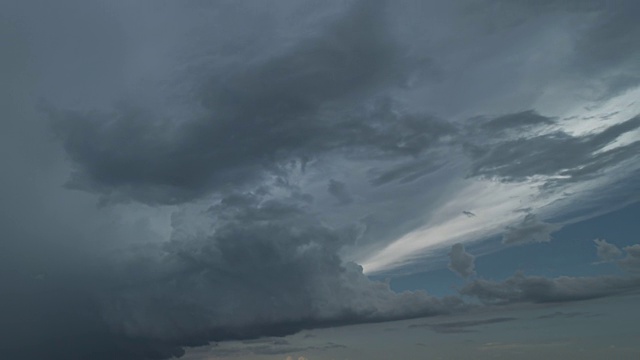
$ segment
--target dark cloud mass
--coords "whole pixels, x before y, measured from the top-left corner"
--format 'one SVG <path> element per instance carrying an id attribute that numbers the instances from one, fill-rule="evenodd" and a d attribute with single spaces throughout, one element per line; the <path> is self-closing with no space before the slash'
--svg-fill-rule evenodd
<path id="1" fill-rule="evenodd" d="M 618 247 L 613 244 L 609 243 L 603 239 L 595 239 L 594 242 L 597 248 L 597 255 L 600 260 L 607 262 L 613 261 L 614 260 L 622 255 L 621 251 Z"/>
<path id="2" fill-rule="evenodd" d="M 338 200 L 339 204 L 344 205 L 351 203 L 353 200 L 345 184 L 342 182 L 332 179 L 330 179 L 328 187 L 328 192 Z"/>
<path id="3" fill-rule="evenodd" d="M 61 359 L 161 359 L 183 353 L 182 346 L 204 345 L 211 341 L 254 338 L 261 336 L 281 336 L 307 328 L 363 322 L 371 322 L 447 313 L 463 306 L 458 298 L 438 299 L 421 292 L 393 293 L 386 284 L 369 280 L 357 264 L 341 262 L 336 250 L 352 238 L 352 231 L 327 228 L 307 215 L 297 202 L 286 203 L 266 200 L 252 194 L 247 194 L 224 200 L 209 211 L 223 223 L 211 234 L 196 238 L 185 238 L 176 233 L 176 239 L 164 244 L 146 245 L 120 253 L 117 258 L 103 259 L 95 266 L 87 266 L 85 275 L 77 274 L 77 281 L 82 283 L 82 290 L 74 287 L 63 294 L 51 293 L 42 314 L 32 314 L 34 323 L 48 331 L 57 330 L 44 339 L 28 339 L 43 347 L 28 348 L 27 343 L 15 345 L 11 336 L 3 338 L 4 353 L 15 359 L 41 357 Z M 41 293 L 51 286 L 51 290 L 62 291 L 49 282 L 33 279 L 35 293 Z M 174 225 L 177 230 L 181 226 L 177 217 Z"/>
<path id="4" fill-rule="evenodd" d="M 449 253 L 449 269 L 464 278 L 475 276 L 475 257 L 464 249 L 470 234 L 489 234 L 496 221 L 483 218 L 501 212 L 486 193 L 472 194 L 467 189 L 493 189 L 490 185 L 525 184 L 533 178 L 543 179 L 538 194 L 541 198 L 564 186 L 606 177 L 607 172 L 638 161 L 640 141 L 615 142 L 637 138 L 640 118 L 627 109 L 624 118 L 600 114 L 588 132 L 572 133 L 543 97 L 568 88 L 588 89 L 565 102 L 582 109 L 586 97 L 597 106 L 634 88 L 639 82 L 637 2 L 522 1 L 292 1 L 149 2 L 74 0 L 24 2 L 11 0 L 0 2 L 0 42 L 6 47 L 0 62 L 0 154 L 0 358 L 14 360 L 157 360 L 183 356 L 186 348 L 227 340 L 245 340 L 243 348 L 218 347 L 213 356 L 278 355 L 306 349 L 275 338 L 305 329 L 420 317 L 462 311 L 472 307 L 459 296 L 434 297 L 423 291 L 393 292 L 387 283 L 372 280 L 355 261 L 383 253 L 414 248 L 412 230 L 436 230 L 428 240 L 435 247 L 456 242 Z M 597 239 L 598 257 L 627 271 L 629 277 L 540 277 L 517 274 L 501 282 L 473 277 L 459 292 L 487 303 L 564 302 L 621 294 L 639 290 L 640 244 L 620 248 Z M 504 245 L 548 242 L 561 225 L 544 222 L 533 205 L 522 203 L 528 214 L 504 231 Z M 513 319 L 501 318 L 427 325 L 434 331 L 454 333 Z M 418 246 L 410 258 L 381 257 L 381 269 L 388 259 L 407 264 L 422 256 Z M 623 174 L 614 180 L 632 182 Z"/>
<path id="5" fill-rule="evenodd" d="M 625 270 L 632 273 L 640 273 L 640 244 L 636 244 L 634 245 L 625 247 L 622 249 L 626 252 L 626 256 L 618 261 L 617 262 L 620 267 Z"/>
<path id="6" fill-rule="evenodd" d="M 621 136 L 640 128 L 640 117 L 636 117 L 612 126 L 600 133 L 581 136 L 573 136 L 562 131 L 558 131 L 529 138 L 502 139 L 484 144 L 471 144 L 466 147 L 473 161 L 470 176 L 483 176 L 509 182 L 522 181 L 537 176 L 552 176 L 546 183 L 551 186 L 588 179 L 610 167 L 634 158 L 638 151 L 639 142 L 625 146 L 607 150 L 602 150 Z M 551 123 L 552 119 L 539 116 L 530 112 L 506 115 L 510 120 L 509 124 Z M 484 124 L 490 127 L 503 127 L 501 117 Z"/>
<path id="7" fill-rule="evenodd" d="M 411 62 L 385 31 L 385 3 L 381 1 L 359 2 L 343 16 L 321 32 L 310 36 L 276 54 L 210 71 L 196 84 L 198 116 L 186 121 L 177 121 L 134 104 L 123 105 L 108 113 L 49 110 L 56 130 L 76 168 L 68 187 L 118 198 L 123 196 L 150 203 L 178 203 L 191 200 L 228 184 L 238 185 L 259 179 L 263 173 L 291 160 L 305 161 L 329 151 L 359 152 L 368 156 L 407 156 L 419 154 L 443 136 L 453 133 L 454 127 L 428 116 L 399 113 L 387 99 L 376 99 L 380 89 L 399 85 L 404 77 L 413 72 Z M 364 104 L 353 107 L 353 100 Z"/>

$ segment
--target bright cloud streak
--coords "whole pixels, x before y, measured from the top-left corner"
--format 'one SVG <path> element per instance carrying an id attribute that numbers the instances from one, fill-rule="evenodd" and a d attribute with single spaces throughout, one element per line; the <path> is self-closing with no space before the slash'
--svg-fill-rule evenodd
<path id="1" fill-rule="evenodd" d="M 500 234 L 508 226 L 523 218 L 523 213 L 530 211 L 542 216 L 554 214 L 558 215 L 568 210 L 574 210 L 575 201 L 616 180 L 616 175 L 604 174 L 592 180 L 574 183 L 554 191 L 544 191 L 541 187 L 548 178 L 540 178 L 518 183 L 504 183 L 482 179 L 471 179 L 465 180 L 453 197 L 436 211 L 426 225 L 395 240 L 379 251 L 361 260 L 365 273 L 372 274 L 390 270 L 403 266 L 424 257 L 434 250 L 443 248 L 457 242 L 466 243 L 483 239 Z M 634 101 L 640 94 L 640 87 L 590 109 L 585 103 L 580 106 L 586 110 L 579 116 L 568 116 L 558 124 L 558 129 L 576 136 L 599 133 L 616 124 L 622 123 L 640 111 L 640 105 Z M 640 133 L 636 130 L 624 134 L 608 145 L 596 152 L 602 152 L 625 146 L 640 140 Z M 564 201 L 567 193 L 573 194 L 573 201 Z M 466 216 L 463 211 L 470 211 L 478 216 L 472 217 Z M 606 119 L 607 126 L 602 126 L 603 119 Z"/>

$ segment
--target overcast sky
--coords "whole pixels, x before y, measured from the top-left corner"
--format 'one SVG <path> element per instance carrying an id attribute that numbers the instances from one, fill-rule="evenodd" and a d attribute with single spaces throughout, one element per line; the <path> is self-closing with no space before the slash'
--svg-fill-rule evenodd
<path id="1" fill-rule="evenodd" d="M 633 0 L 558 0 L 356 1 L 352 0 L 198 1 L 5 0 L 0 5 L 0 286 L 0 350 L 6 359 L 166 359 L 183 355 L 188 348 L 219 342 L 277 338 L 310 329 L 457 314 L 516 304 L 563 303 L 616 296 L 640 290 L 639 204 L 640 188 L 640 2 Z"/>

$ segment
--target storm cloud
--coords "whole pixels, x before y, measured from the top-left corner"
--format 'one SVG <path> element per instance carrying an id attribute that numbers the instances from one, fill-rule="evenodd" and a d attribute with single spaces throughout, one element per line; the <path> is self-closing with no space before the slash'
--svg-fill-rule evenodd
<path id="1" fill-rule="evenodd" d="M 342 261 L 337 254 L 338 249 L 353 238 L 353 230 L 327 228 L 306 214 L 296 199 L 289 202 L 271 200 L 252 194 L 239 194 L 210 208 L 210 216 L 220 220 L 215 232 L 192 238 L 180 233 L 180 216 L 174 219 L 175 238 L 167 243 L 141 245 L 98 260 L 94 266 L 87 266 L 84 275 L 78 273 L 76 281 L 82 288 L 71 287 L 62 293 L 55 280 L 36 278 L 30 280 L 33 294 L 49 294 L 42 309 L 36 304 L 22 304 L 21 311 L 33 311 L 36 306 L 37 313 L 19 315 L 32 317 L 47 337 L 38 340 L 39 347 L 24 347 L 11 336 L 3 338 L 4 354 L 16 358 L 43 356 L 50 358 L 81 359 L 89 356 L 98 359 L 160 359 L 183 354 L 182 347 L 202 345 L 215 341 L 285 335 L 307 328 L 389 320 L 446 313 L 465 307 L 458 298 L 436 299 L 421 291 L 396 294 L 386 284 L 370 280 L 363 274 L 360 266 Z"/>
<path id="2" fill-rule="evenodd" d="M 399 86 L 418 64 L 412 64 L 386 31 L 384 14 L 386 5 L 383 1 L 358 3 L 319 32 L 281 49 L 276 54 L 263 56 L 246 62 L 215 66 L 194 85 L 195 109 L 188 120 L 173 119 L 134 103 L 126 103 L 107 113 L 49 109 L 54 126 L 76 168 L 66 186 L 117 198 L 123 196 L 148 203 L 172 204 L 192 200 L 230 183 L 238 185 L 254 182 L 290 161 L 306 162 L 329 152 L 347 155 L 346 151 L 370 157 L 391 156 L 415 156 L 429 148 L 443 136 L 453 134 L 454 127 L 430 116 L 397 112 L 385 97 L 389 87 Z M 354 100 L 363 104 L 354 108 Z"/>
<path id="3" fill-rule="evenodd" d="M 629 180 L 637 169 L 639 110 L 626 96 L 638 90 L 637 3 L 573 2 L 437 1 L 428 3 L 380 1 L 293 1 L 145 2 L 78 0 L 22 2 L 9 0 L 0 4 L 0 40 L 8 46 L 0 61 L 5 78 L 0 86 L 0 199 L 0 281 L 0 354 L 8 359 L 164 359 L 182 356 L 187 348 L 219 341 L 279 337 L 305 329 L 437 315 L 466 310 L 469 306 L 459 296 L 435 297 L 421 290 L 398 293 L 364 273 L 363 262 L 385 251 L 406 253 L 382 259 L 380 267 L 401 265 L 446 266 L 446 261 L 421 262 L 421 256 L 451 247 L 449 268 L 466 279 L 475 273 L 475 257 L 464 250 L 466 243 L 504 232 L 503 244 L 546 243 L 561 225 L 544 222 L 578 202 L 598 191 L 606 195 L 612 181 Z M 573 301 L 625 293 L 638 289 L 637 277 L 547 278 L 516 275 L 501 282 L 473 278 L 460 292 L 489 303 Z M 273 339 L 271 343 L 245 343 L 253 354 L 282 354 L 302 349 Z M 507 319 L 498 318 L 478 322 L 434 324 L 434 331 L 454 332 Z M 637 272 L 639 253 L 635 244 L 616 263 L 628 272 Z M 409 236 L 409 241 L 426 241 L 428 246 L 413 248 L 397 240 L 426 228 L 430 236 Z M 599 248 L 600 259 L 611 261 L 617 252 Z M 615 191 L 621 198 L 634 190 L 623 188 Z"/>

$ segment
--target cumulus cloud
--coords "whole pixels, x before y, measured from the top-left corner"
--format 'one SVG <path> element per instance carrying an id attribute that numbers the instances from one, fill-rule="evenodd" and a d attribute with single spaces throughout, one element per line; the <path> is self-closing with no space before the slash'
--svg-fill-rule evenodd
<path id="1" fill-rule="evenodd" d="M 640 278 L 634 277 L 601 276 L 591 277 L 565 277 L 549 278 L 537 276 L 526 276 L 520 272 L 501 282 L 482 279 L 477 279 L 460 289 L 460 294 L 475 297 L 487 303 L 506 303 L 529 302 L 536 303 L 563 302 L 584 300 L 622 294 L 640 290 Z"/>
<path id="2" fill-rule="evenodd" d="M 503 235 L 502 243 L 508 245 L 519 245 L 533 243 L 547 242 L 551 241 L 551 233 L 558 231 L 561 227 L 561 225 L 546 223 L 539 220 L 535 214 L 527 214 L 519 224 L 514 225 L 507 227 L 505 232 Z"/>
<path id="3" fill-rule="evenodd" d="M 624 247 L 623 249 L 627 255 L 625 257 L 617 261 L 617 263 L 620 267 L 626 271 L 634 273 L 640 272 L 640 244 L 635 244 L 635 245 Z"/>
<path id="4" fill-rule="evenodd" d="M 8 343 L 2 345 L 14 359 L 45 355 L 53 359 L 78 359 L 90 357 L 97 359 L 161 359 L 183 354 L 182 347 L 201 345 L 214 341 L 284 335 L 308 328 L 390 320 L 447 313 L 465 307 L 458 298 L 434 298 L 421 291 L 396 294 L 386 284 L 369 280 L 357 264 L 343 262 L 338 255 L 339 248 L 354 238 L 351 228 L 336 229 L 327 227 L 304 210 L 305 202 L 296 198 L 272 199 L 267 195 L 247 193 L 223 199 L 209 209 L 206 216 L 217 221 L 214 232 L 191 236 L 179 233 L 168 243 L 143 245 L 111 255 L 86 268 L 75 282 L 82 284 L 82 289 L 73 287 L 60 300 L 47 304 L 46 313 L 47 329 L 58 328 L 52 338 L 65 342 L 75 339 L 77 345 L 52 348 L 53 344 L 38 342 L 39 346 L 26 351 Z M 280 348 L 264 347 L 255 351 L 282 353 Z M 190 220 L 175 218 L 176 233 L 183 225 L 179 222 Z"/>
<path id="5" fill-rule="evenodd" d="M 640 272 L 640 246 L 639 244 L 623 247 L 622 251 L 615 245 L 607 242 L 606 240 L 596 239 L 595 241 L 597 248 L 597 257 L 603 262 L 615 263 L 618 266 L 625 271 L 632 273 L 636 273 Z"/>
<path id="6" fill-rule="evenodd" d="M 474 274 L 475 274 L 475 257 L 464 250 L 464 244 L 457 243 L 452 246 L 449 254 L 450 261 L 448 265 L 448 268 L 460 276 L 466 278 Z"/>
<path id="7" fill-rule="evenodd" d="M 605 262 L 609 262 L 613 261 L 617 258 L 619 258 L 622 254 L 621 250 L 615 245 L 610 243 L 603 239 L 595 239 L 594 242 L 597 248 L 597 255 L 600 260 Z"/>

